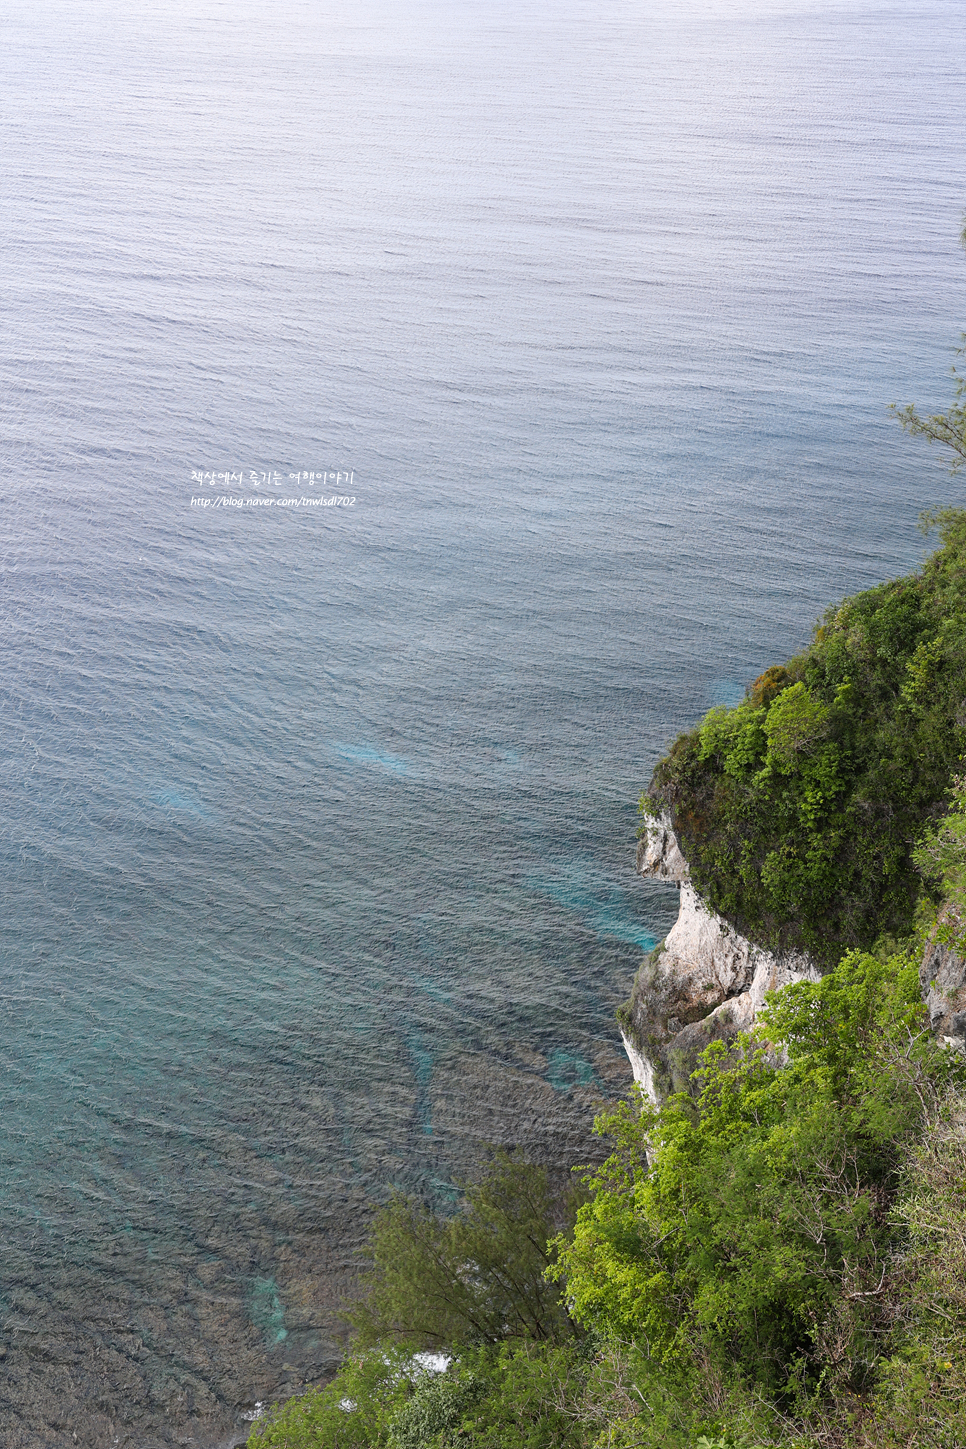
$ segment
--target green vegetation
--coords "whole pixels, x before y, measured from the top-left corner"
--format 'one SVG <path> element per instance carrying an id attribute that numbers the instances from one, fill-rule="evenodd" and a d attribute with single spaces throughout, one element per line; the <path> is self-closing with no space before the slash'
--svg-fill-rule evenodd
<path id="1" fill-rule="evenodd" d="M 941 898 L 946 904 L 935 933 L 942 942 L 961 951 L 966 945 L 966 776 L 954 776 L 949 809 L 937 825 L 926 830 L 913 853 L 913 860 L 924 876 L 938 883 Z"/>
<path id="2" fill-rule="evenodd" d="M 649 792 L 653 805 L 669 810 L 700 894 L 750 939 L 776 949 L 803 949 L 829 967 L 849 949 L 869 949 L 880 935 L 902 940 L 912 929 L 924 882 L 913 858 L 914 841 L 945 810 L 951 779 L 966 741 L 966 512 L 947 510 L 929 521 L 940 528 L 942 546 L 917 573 L 857 595 L 826 612 L 807 651 L 760 676 L 737 709 L 713 709 L 696 729 L 680 736 L 655 771 Z"/>
<path id="3" fill-rule="evenodd" d="M 966 512 L 938 515 L 942 546 L 917 574 L 860 594 L 827 613 L 805 653 L 762 674 L 736 709 L 715 709 L 659 763 L 642 811 L 670 810 L 699 891 L 725 916 L 763 945 L 806 948 L 827 972 L 770 996 L 753 1032 L 709 1045 L 687 1087 L 653 1108 L 638 1098 L 603 1113 L 596 1125 L 613 1150 L 575 1192 L 555 1193 L 546 1172 L 515 1155 L 497 1152 L 449 1215 L 396 1195 L 376 1218 L 359 1301 L 348 1313 L 354 1344 L 334 1382 L 284 1403 L 251 1430 L 250 1449 L 944 1449 L 966 1449 L 966 1054 L 937 1045 L 921 997 L 919 967 L 931 932 L 960 950 L 966 937 L 966 776 L 954 773 L 966 748 Z"/>
<path id="4" fill-rule="evenodd" d="M 755 1393 L 778 1414 L 809 1420 L 810 1406 L 827 1394 L 858 1401 L 875 1387 L 890 1326 L 884 1291 L 904 1234 L 893 1213 L 903 1160 L 962 1072 L 958 1056 L 940 1049 L 925 1029 L 916 962 L 903 956 L 887 962 L 855 952 L 819 983 L 802 982 L 771 998 L 756 1035 L 708 1047 L 697 1075 L 699 1096 L 684 1092 L 640 1113 L 623 1108 L 598 1123 L 616 1141 L 614 1154 L 592 1180 L 592 1198 L 579 1212 L 573 1239 L 561 1245 L 560 1270 L 577 1317 L 603 1330 L 648 1343 L 650 1374 L 660 1379 L 667 1369 L 684 1373 L 692 1403 L 702 1402 L 712 1430 L 714 1397 Z"/>
<path id="5" fill-rule="evenodd" d="M 559 1227 L 545 1172 L 499 1154 L 450 1219 L 398 1198 L 378 1217 L 354 1349 L 332 1384 L 291 1401 L 251 1431 L 252 1449 L 606 1449 L 752 1449 L 756 1446 L 963 1449 L 966 1428 L 966 1059 L 937 1046 L 925 1025 L 915 957 L 850 954 L 819 983 L 802 982 L 771 998 L 755 1034 L 707 1049 L 692 1092 L 677 1094 L 657 1109 L 626 1105 L 603 1115 L 597 1126 L 614 1143 L 611 1157 L 584 1184 L 583 1201 L 557 1208 L 573 1225 Z M 413 1353 L 444 1344 L 450 1361 L 437 1373 Z"/>
<path id="6" fill-rule="evenodd" d="M 419 1351 L 462 1344 L 496 1345 L 513 1340 L 560 1343 L 573 1336 L 575 1327 L 545 1275 L 551 1259 L 547 1241 L 573 1216 L 577 1196 L 572 1190 L 563 1204 L 555 1202 L 546 1173 L 506 1153 L 496 1153 L 483 1182 L 466 1186 L 461 1211 L 445 1218 L 398 1194 L 376 1218 L 372 1235 L 372 1266 L 363 1279 L 364 1298 L 350 1316 L 360 1346 L 390 1341 Z"/>
<path id="7" fill-rule="evenodd" d="M 252 1431 L 251 1445 L 283 1449 L 353 1449 L 371 1446 L 405 1449 L 461 1444 L 490 1449 L 584 1449 L 583 1427 L 572 1411 L 597 1364 L 584 1332 L 574 1321 L 547 1271 L 556 1263 L 552 1240 L 572 1227 L 581 1191 L 553 1195 L 546 1171 L 510 1154 L 496 1152 L 480 1183 L 467 1185 L 459 1210 L 449 1216 L 435 1214 L 411 1199 L 397 1195 L 375 1219 L 371 1241 L 371 1265 L 363 1280 L 363 1298 L 348 1315 L 355 1328 L 354 1351 L 335 1380 L 325 1388 L 292 1401 Z M 444 1349 L 451 1360 L 447 1373 L 433 1373 L 418 1354 Z"/>
<path id="8" fill-rule="evenodd" d="M 893 403 L 890 410 L 905 430 L 914 436 L 924 437 L 930 444 L 937 443 L 949 449 L 953 455 L 949 471 L 955 475 L 966 463 L 966 380 L 954 365 L 952 374 L 956 381 L 956 402 L 944 413 L 922 417 L 913 404 L 900 408 Z M 966 356 L 966 334 L 964 334 L 962 346 L 956 350 L 959 357 Z M 966 227 L 962 235 L 966 239 Z"/>

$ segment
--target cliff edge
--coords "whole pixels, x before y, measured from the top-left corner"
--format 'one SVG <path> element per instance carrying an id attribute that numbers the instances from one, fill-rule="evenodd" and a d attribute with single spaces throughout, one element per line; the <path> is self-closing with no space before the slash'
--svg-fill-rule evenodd
<path id="1" fill-rule="evenodd" d="M 631 999 L 619 1014 L 622 1037 L 635 1079 L 656 1105 L 671 1092 L 685 1089 L 700 1052 L 715 1039 L 726 1039 L 752 1026 L 768 992 L 802 979 L 818 980 L 822 973 L 808 954 L 797 952 L 776 953 L 753 944 L 708 907 L 691 884 L 689 868 L 667 816 L 648 822 L 636 856 L 638 874 L 677 885 L 680 893 L 679 915 L 667 937 L 643 962 L 635 978 Z M 933 935 L 923 954 L 920 981 L 932 1031 L 949 1047 L 966 1051 L 966 959 Z"/>
<path id="2" fill-rule="evenodd" d="M 729 1037 L 752 1024 L 768 992 L 798 979 L 819 979 L 820 971 L 805 953 L 776 954 L 750 942 L 707 906 L 691 885 L 689 869 L 667 816 L 648 822 L 638 849 L 637 870 L 643 876 L 676 884 L 680 891 L 679 915 L 667 938 L 641 963 L 630 1001 L 620 1014 L 621 1032 L 635 1078 L 655 1104 L 670 1092 L 685 1089 L 700 1052 L 714 1040 Z"/>

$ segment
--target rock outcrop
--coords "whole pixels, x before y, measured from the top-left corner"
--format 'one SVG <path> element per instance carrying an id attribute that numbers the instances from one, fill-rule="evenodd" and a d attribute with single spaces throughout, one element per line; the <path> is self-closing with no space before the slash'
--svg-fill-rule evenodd
<path id="1" fill-rule="evenodd" d="M 951 947 L 942 943 L 935 934 L 925 950 L 920 973 L 920 984 L 929 1015 L 931 1028 L 945 1045 L 962 1050 L 966 1048 L 966 960 Z M 949 908 L 940 914 L 938 929 L 949 919 Z"/>
<path id="2" fill-rule="evenodd" d="M 643 876 L 674 883 L 680 887 L 679 917 L 663 943 L 645 959 L 636 977 L 631 999 L 620 1015 L 623 1040 L 636 1079 L 654 1102 L 686 1086 L 699 1054 L 712 1040 L 729 1037 L 752 1024 L 768 992 L 795 980 L 820 978 L 820 971 L 806 955 L 793 953 L 778 955 L 752 944 L 706 906 L 691 884 L 687 863 L 667 819 L 651 822 L 638 850 L 637 870 Z"/>
<path id="3" fill-rule="evenodd" d="M 800 979 L 818 980 L 821 973 L 808 956 L 796 952 L 777 955 L 748 941 L 704 903 L 691 884 L 688 866 L 668 819 L 650 822 L 638 849 L 637 870 L 642 876 L 675 884 L 680 890 L 679 915 L 667 938 L 643 961 L 635 980 L 630 1002 L 619 1014 L 624 1044 L 635 1078 L 655 1104 L 670 1092 L 686 1088 L 700 1052 L 713 1040 L 727 1038 L 752 1025 L 768 992 Z M 966 1051 L 966 957 L 938 939 L 951 907 L 940 913 L 938 927 L 923 956 L 919 979 L 933 1032 L 948 1047 Z"/>

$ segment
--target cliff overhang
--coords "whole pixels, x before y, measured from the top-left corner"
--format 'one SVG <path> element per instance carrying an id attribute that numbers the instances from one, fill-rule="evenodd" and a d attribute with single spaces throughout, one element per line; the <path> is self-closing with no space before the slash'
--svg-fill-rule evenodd
<path id="1" fill-rule="evenodd" d="M 687 1090 L 700 1053 L 714 1040 L 726 1040 L 753 1025 L 767 993 L 799 980 L 818 980 L 823 972 L 805 952 L 777 953 L 752 943 L 709 907 L 692 886 L 688 865 L 667 815 L 648 820 L 637 853 L 637 871 L 642 877 L 675 885 L 680 893 L 678 918 L 665 939 L 646 957 L 636 975 L 631 998 L 618 1014 L 625 1049 L 636 1080 L 655 1105 L 674 1091 Z M 919 977 L 932 1031 L 950 1048 L 966 1051 L 966 959 L 941 941 L 943 916 L 924 953 Z"/>
<path id="2" fill-rule="evenodd" d="M 648 821 L 638 849 L 637 870 L 643 877 L 675 884 L 680 890 L 679 915 L 667 938 L 644 959 L 635 979 L 631 999 L 619 1014 L 622 1038 L 636 1080 L 655 1104 L 672 1092 L 686 1089 L 700 1053 L 715 1039 L 726 1039 L 751 1026 L 768 992 L 800 979 L 818 980 L 821 972 L 806 954 L 792 952 L 777 954 L 751 943 L 705 904 L 692 885 L 688 866 L 667 815 Z"/>

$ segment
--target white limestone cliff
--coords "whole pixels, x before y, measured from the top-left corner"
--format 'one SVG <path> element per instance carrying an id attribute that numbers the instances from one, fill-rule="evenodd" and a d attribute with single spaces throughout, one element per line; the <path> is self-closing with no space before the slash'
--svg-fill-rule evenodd
<path id="1" fill-rule="evenodd" d="M 688 867 L 668 819 L 651 821 L 639 846 L 637 866 L 640 875 L 673 883 L 680 888 L 679 917 L 662 945 L 642 964 L 620 1027 L 635 1079 L 654 1102 L 685 1084 L 699 1052 L 711 1041 L 750 1027 L 763 1004 L 766 993 L 798 979 L 819 979 L 820 971 L 805 954 L 791 953 L 777 955 L 748 941 L 706 905 L 691 884 Z"/>

